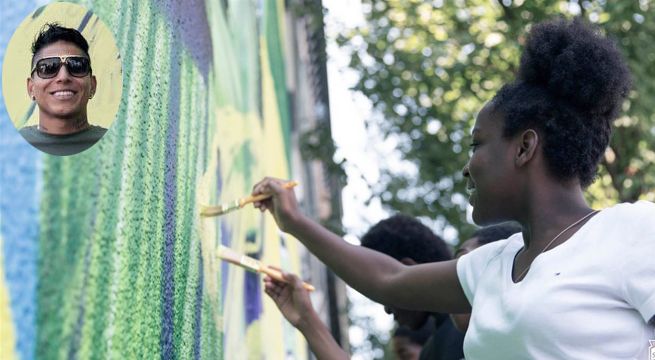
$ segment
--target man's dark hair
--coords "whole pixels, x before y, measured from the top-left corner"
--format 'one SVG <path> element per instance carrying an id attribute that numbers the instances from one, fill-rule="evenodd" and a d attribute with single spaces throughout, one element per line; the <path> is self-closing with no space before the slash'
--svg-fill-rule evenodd
<path id="1" fill-rule="evenodd" d="M 419 263 L 424 263 L 450 260 L 452 256 L 445 242 L 438 236 L 433 233 L 430 229 L 415 218 L 399 214 L 379 222 L 369 229 L 367 233 L 361 238 L 361 245 L 368 248 L 384 253 L 400 261 L 402 258 L 410 258 Z"/>
<path id="2" fill-rule="evenodd" d="M 88 52 L 89 46 L 86 40 L 78 30 L 64 27 L 56 23 L 46 23 L 40 30 L 31 47 L 32 53 L 32 66 L 34 63 L 34 58 L 39 51 L 45 47 L 58 41 L 65 41 L 74 44 L 84 52 L 87 57 L 90 57 Z"/>
<path id="3" fill-rule="evenodd" d="M 514 234 L 522 231 L 522 227 L 518 223 L 514 222 L 506 222 L 500 224 L 484 227 L 479 229 L 474 232 L 471 238 L 477 238 L 477 240 L 480 245 L 484 245 L 495 241 L 509 238 L 510 236 Z"/>
<path id="4" fill-rule="evenodd" d="M 630 75 L 628 67 L 613 42 L 599 34 L 597 30 L 579 19 L 568 21 L 560 19 L 535 25 L 528 36 L 526 45 L 522 54 L 517 79 L 503 87 L 491 101 L 492 109 L 500 112 L 504 118 L 504 137 L 511 137 L 526 129 L 534 128 L 543 139 L 543 152 L 549 172 L 562 181 L 578 178 L 583 187 L 590 185 L 595 178 L 598 164 L 609 143 L 611 132 L 611 122 L 618 114 L 630 88 Z"/>

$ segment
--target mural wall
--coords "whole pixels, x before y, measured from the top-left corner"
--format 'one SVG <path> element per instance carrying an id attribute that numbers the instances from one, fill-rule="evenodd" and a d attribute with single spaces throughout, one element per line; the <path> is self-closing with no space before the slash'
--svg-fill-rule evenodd
<path id="1" fill-rule="evenodd" d="M 272 303 L 263 297 L 260 277 L 215 260 L 215 248 L 219 243 L 297 273 L 300 269 L 296 242 L 282 237 L 271 217 L 249 208 L 217 218 L 199 218 L 200 206 L 222 203 L 250 193 L 253 183 L 265 175 L 290 178 L 289 108 L 285 80 L 283 0 L 98 0 L 80 2 L 111 28 L 121 54 L 123 77 L 122 95 L 117 117 L 108 133 L 94 147 L 78 155 L 59 157 L 42 154 L 25 142 L 12 125 L 3 102 L 0 106 L 0 356 L 4 359 L 62 358 L 134 359 L 138 358 L 273 359 L 307 357 L 303 339 L 284 322 Z M 0 58 L 4 60 L 6 46 L 16 26 L 28 16 L 38 17 L 42 2 L 2 0 L 0 24 Z"/>

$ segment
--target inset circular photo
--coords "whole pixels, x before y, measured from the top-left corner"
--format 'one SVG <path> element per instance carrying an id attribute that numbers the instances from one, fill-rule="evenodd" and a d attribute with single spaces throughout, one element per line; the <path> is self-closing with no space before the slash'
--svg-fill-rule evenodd
<path id="1" fill-rule="evenodd" d="M 80 5 L 63 2 L 57 2 L 39 8 L 23 20 L 8 43 L 2 69 L 2 89 L 8 114 L 20 134 L 34 147 L 48 154 L 62 156 L 77 154 L 91 147 L 101 139 L 110 128 L 117 114 L 122 93 L 122 69 L 121 58 L 112 32 L 93 12 Z"/>

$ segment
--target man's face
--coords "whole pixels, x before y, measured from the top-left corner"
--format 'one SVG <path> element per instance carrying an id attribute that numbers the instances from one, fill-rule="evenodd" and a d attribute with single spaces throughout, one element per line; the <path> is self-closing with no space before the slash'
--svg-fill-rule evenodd
<path id="1" fill-rule="evenodd" d="M 62 65 L 55 77 L 48 79 L 44 79 L 38 76 L 35 70 L 27 80 L 28 93 L 38 105 L 41 116 L 63 120 L 77 120 L 81 117 L 86 117 L 86 108 L 90 97 L 96 92 L 96 78 L 90 74 L 83 77 L 75 77 L 70 74 L 66 66 Z M 41 59 L 50 57 L 70 55 L 87 56 L 84 52 L 74 44 L 66 41 L 58 41 L 41 49 L 36 55 L 34 61 L 35 65 Z"/>

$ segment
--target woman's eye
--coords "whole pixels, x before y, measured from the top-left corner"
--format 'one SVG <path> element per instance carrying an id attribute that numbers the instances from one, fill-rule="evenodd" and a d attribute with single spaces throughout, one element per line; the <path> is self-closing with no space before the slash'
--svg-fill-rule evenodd
<path id="1" fill-rule="evenodd" d="M 472 157 L 473 154 L 476 150 L 479 145 L 479 143 L 474 142 L 469 144 L 469 149 L 468 153 L 469 157 Z"/>

